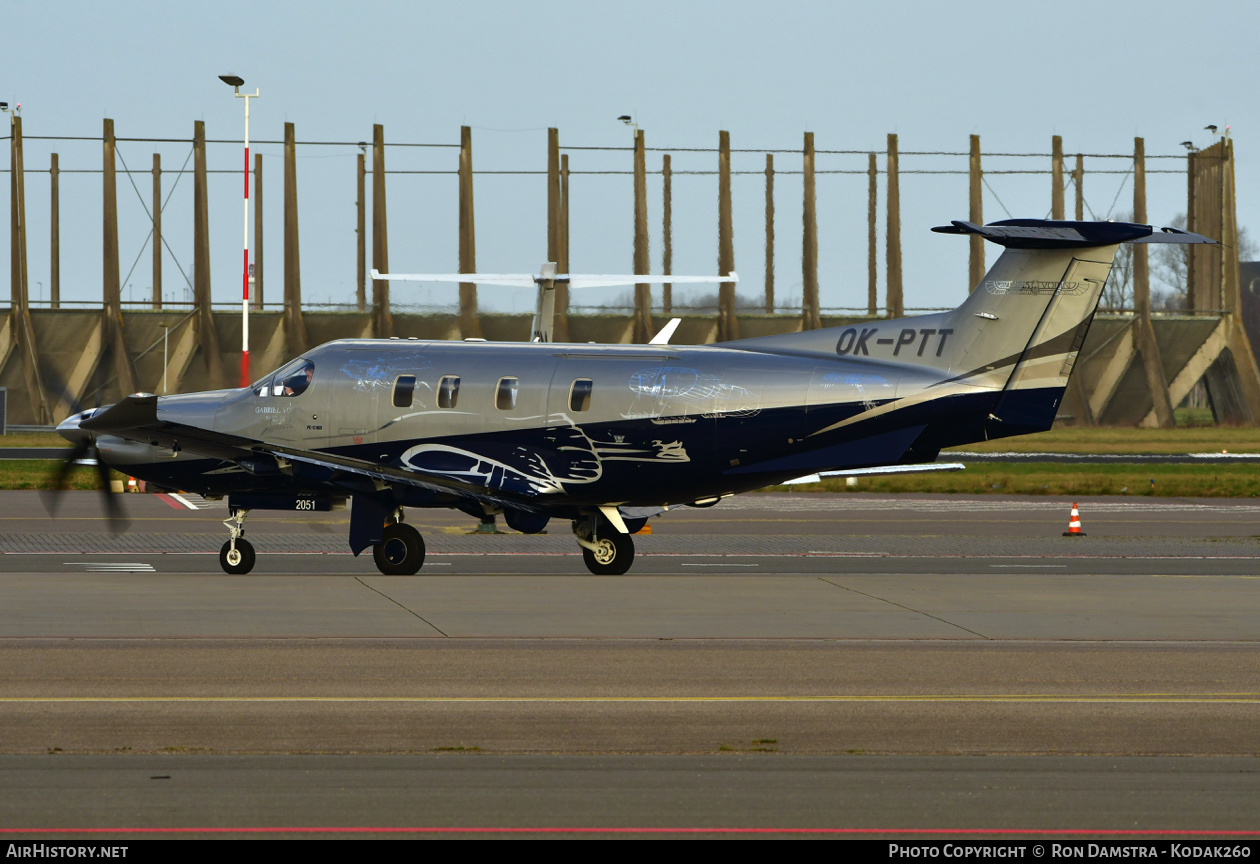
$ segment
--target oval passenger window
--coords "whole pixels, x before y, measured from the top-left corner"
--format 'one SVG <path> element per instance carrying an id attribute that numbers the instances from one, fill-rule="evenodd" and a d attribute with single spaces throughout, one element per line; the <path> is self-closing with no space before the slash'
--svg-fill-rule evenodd
<path id="1" fill-rule="evenodd" d="M 402 375 L 397 378 L 393 393 L 393 407 L 406 408 L 411 406 L 413 402 L 413 396 L 416 380 L 415 375 Z"/>
<path id="2" fill-rule="evenodd" d="M 569 404 L 570 410 L 576 412 L 583 412 L 589 410 L 593 384 L 592 379 L 578 379 L 573 382 L 570 393 Z"/>
<path id="3" fill-rule="evenodd" d="M 496 391 L 496 407 L 501 410 L 513 410 L 516 406 L 518 386 L 518 379 L 514 377 L 506 377 L 500 379 Z"/>
<path id="4" fill-rule="evenodd" d="M 456 407 L 458 396 L 460 380 L 459 376 L 448 375 L 441 378 L 438 389 L 438 407 L 444 409 L 451 409 Z"/>

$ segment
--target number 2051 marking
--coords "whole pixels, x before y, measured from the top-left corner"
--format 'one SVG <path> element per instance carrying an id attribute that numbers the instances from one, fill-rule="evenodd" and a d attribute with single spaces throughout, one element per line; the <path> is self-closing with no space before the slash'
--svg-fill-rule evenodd
<path id="1" fill-rule="evenodd" d="M 315 501 L 311 499 L 296 499 L 295 506 L 295 510 L 302 510 L 315 511 Z"/>

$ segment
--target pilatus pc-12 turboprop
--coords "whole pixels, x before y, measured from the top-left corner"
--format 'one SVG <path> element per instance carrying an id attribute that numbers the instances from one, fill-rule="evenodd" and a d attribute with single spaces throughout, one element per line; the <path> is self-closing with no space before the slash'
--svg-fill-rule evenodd
<path id="1" fill-rule="evenodd" d="M 376 565 L 386 574 L 415 574 L 425 559 L 423 538 L 403 520 L 405 508 L 456 508 L 476 516 L 498 512 L 518 532 L 540 533 L 551 519 L 569 520 L 590 572 L 622 575 L 632 564 L 635 534 L 648 517 L 679 505 L 708 506 L 727 496 L 815 474 L 850 474 L 958 468 L 934 462 L 944 447 L 1045 430 L 1051 426 L 1120 243 L 1215 243 L 1199 235 L 1129 223 L 1010 220 L 984 226 L 958 221 L 935 232 L 978 235 L 1006 249 L 961 306 L 944 313 L 698 346 L 669 346 L 665 333 L 641 345 L 556 344 L 549 339 L 553 285 L 659 281 L 659 277 L 585 277 L 558 275 L 550 264 L 539 277 L 450 274 L 441 277 L 373 274 L 379 278 L 540 285 L 533 343 L 348 339 L 322 344 L 247 388 L 166 396 L 139 393 L 66 419 L 57 430 L 76 445 L 71 461 L 95 447 L 101 462 L 161 488 L 192 490 L 212 499 L 227 496 L 230 535 L 219 557 L 227 573 L 249 573 L 256 557 L 242 530 L 246 513 L 257 508 L 323 512 L 351 501 L 349 543 L 354 555 L 373 546 Z M 691 281 L 731 281 L 725 277 L 692 277 Z"/>

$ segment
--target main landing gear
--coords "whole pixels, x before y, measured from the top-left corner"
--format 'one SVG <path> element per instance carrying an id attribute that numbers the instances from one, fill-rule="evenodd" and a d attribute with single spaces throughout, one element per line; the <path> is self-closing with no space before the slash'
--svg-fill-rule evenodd
<path id="1" fill-rule="evenodd" d="M 237 509 L 231 511 L 231 516 L 223 523 L 230 531 L 230 538 L 220 550 L 219 558 L 222 569 L 230 575 L 246 575 L 252 570 L 256 557 L 254 548 L 250 542 L 244 539 L 243 523 L 249 510 Z"/>
<path id="2" fill-rule="evenodd" d="M 401 521 L 402 514 L 400 509 L 395 516 L 396 521 L 385 526 L 381 541 L 373 546 L 373 558 L 380 572 L 386 575 L 414 575 L 420 569 L 425 557 L 425 545 L 419 531 Z"/>
<path id="3" fill-rule="evenodd" d="M 624 575 L 631 567 L 634 557 L 634 544 L 630 535 L 621 533 L 603 518 L 573 520 L 573 532 L 582 551 L 584 563 L 590 572 L 596 575 Z"/>
<path id="4" fill-rule="evenodd" d="M 425 545 L 419 532 L 414 528 L 402 522 L 403 513 L 400 509 L 393 513 L 379 535 L 381 539 L 373 545 L 373 558 L 380 572 L 386 575 L 413 575 L 418 572 L 425 558 Z M 230 538 L 221 548 L 219 558 L 222 569 L 230 575 L 244 575 L 250 573 L 256 561 L 254 546 L 244 538 L 243 523 L 249 511 L 242 508 L 234 508 L 224 524 L 229 530 Z"/>

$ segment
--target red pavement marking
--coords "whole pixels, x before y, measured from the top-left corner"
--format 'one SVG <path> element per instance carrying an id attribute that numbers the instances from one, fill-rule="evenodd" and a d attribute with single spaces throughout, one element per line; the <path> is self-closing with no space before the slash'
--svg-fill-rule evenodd
<path id="1" fill-rule="evenodd" d="M 890 828 L 668 827 L 451 827 L 425 826 L 410 827 L 330 826 L 278 826 L 274 827 L 172 827 L 92 828 L 0 828 L 0 834 L 65 833 L 92 834 L 229 833 L 406 833 L 539 834 L 824 834 L 851 835 L 947 835 L 1106 836 L 1183 837 L 1260 837 L 1259 830 L 1095 829 L 1078 829 Z"/>

